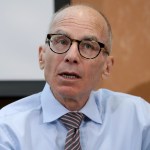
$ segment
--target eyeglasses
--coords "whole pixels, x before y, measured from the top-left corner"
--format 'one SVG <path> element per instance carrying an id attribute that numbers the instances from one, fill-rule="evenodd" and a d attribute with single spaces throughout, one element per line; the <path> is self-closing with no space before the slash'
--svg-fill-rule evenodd
<path id="1" fill-rule="evenodd" d="M 105 50 L 105 45 L 103 43 L 97 42 L 93 40 L 89 39 L 85 39 L 80 41 L 75 39 L 71 39 L 65 35 L 61 34 L 47 34 L 46 42 L 45 43 L 49 45 L 50 48 L 54 53 L 61 54 L 65 53 L 69 50 L 71 46 L 73 41 L 77 42 L 78 44 L 78 50 L 81 56 L 87 59 L 93 59 L 97 57 L 100 53 L 103 48 L 103 52 L 107 54 L 108 56 L 109 54 L 109 52 Z"/>

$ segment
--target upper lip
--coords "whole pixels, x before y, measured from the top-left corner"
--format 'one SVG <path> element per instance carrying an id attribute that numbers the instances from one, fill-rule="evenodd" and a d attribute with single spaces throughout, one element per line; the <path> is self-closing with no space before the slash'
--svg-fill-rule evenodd
<path id="1" fill-rule="evenodd" d="M 81 77 L 78 73 L 74 72 L 66 72 L 68 71 L 59 73 L 59 75 L 70 75 L 78 77 L 76 78 L 81 78 Z"/>

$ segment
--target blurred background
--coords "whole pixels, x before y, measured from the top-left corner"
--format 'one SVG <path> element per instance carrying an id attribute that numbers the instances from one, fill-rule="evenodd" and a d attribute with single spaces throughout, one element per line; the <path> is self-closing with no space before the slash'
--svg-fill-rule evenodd
<path id="1" fill-rule="evenodd" d="M 150 0 L 122 0 L 118 1 L 108 0 L 56 0 L 46 0 L 41 2 L 41 3 L 34 0 L 29 1 L 21 0 L 23 1 L 17 0 L 15 4 L 7 0 L 2 0 L 0 3 L 0 8 L 1 16 L 0 14 L 1 25 L 0 32 L 5 34 L 0 36 L 2 42 L 5 38 L 7 40 L 7 44 L 0 44 L 0 107 L 21 97 L 23 97 L 39 91 L 42 89 L 45 83 L 43 80 L 43 74 L 38 67 L 38 46 L 44 42 L 49 23 L 53 13 L 63 6 L 71 3 L 75 4 L 82 3 L 89 4 L 103 12 L 108 19 L 111 25 L 113 33 L 113 49 L 112 54 L 115 58 L 115 64 L 109 79 L 104 81 L 101 85 L 98 83 L 98 87 L 107 88 L 116 91 L 123 92 L 143 97 L 145 99 L 150 102 Z M 13 39 L 14 29 L 16 32 L 16 40 Z M 26 36 L 28 40 L 22 40 Z M 5 23 L 11 26 L 4 26 Z M 27 52 L 30 52 L 30 56 L 28 56 Z M 22 51 L 23 47 L 27 50 Z M 30 15 L 30 20 L 24 20 L 29 18 Z M 15 13 L 11 15 L 11 11 Z M 14 15 L 13 18 L 8 17 Z M 10 74 L 6 72 L 10 70 Z M 26 74 L 22 74 L 24 70 Z M 22 47 L 17 45 L 22 44 Z M 21 13 L 21 19 L 19 17 Z M 5 30 L 10 32 L 4 32 Z M 20 65 L 22 67 L 16 67 Z"/>

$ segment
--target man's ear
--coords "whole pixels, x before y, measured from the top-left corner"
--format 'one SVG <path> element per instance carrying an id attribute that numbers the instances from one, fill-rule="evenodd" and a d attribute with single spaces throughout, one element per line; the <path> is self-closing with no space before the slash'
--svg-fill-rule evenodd
<path id="1" fill-rule="evenodd" d="M 43 70 L 45 65 L 45 46 L 40 46 L 39 49 L 39 65 L 41 70 Z"/>
<path id="2" fill-rule="evenodd" d="M 107 79 L 110 75 L 112 68 L 114 64 L 114 60 L 113 56 L 108 56 L 106 61 L 104 65 L 104 69 L 102 75 L 102 79 Z"/>

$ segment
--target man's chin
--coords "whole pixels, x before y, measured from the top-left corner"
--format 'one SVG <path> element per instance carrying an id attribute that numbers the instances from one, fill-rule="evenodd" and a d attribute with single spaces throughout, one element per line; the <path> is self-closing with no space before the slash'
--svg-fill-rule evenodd
<path id="1" fill-rule="evenodd" d="M 79 92 L 79 90 L 74 88 L 68 87 L 59 87 L 55 89 L 51 88 L 53 89 L 51 89 L 53 94 L 54 94 L 55 98 L 59 100 L 60 99 L 64 98 L 73 99 L 78 96 Z"/>
<path id="2" fill-rule="evenodd" d="M 72 98 L 72 99 L 76 97 L 76 96 L 80 93 L 74 90 L 68 89 L 63 89 L 59 91 L 59 94 L 63 97 L 67 97 L 65 98 L 69 97 L 67 98 Z"/>

